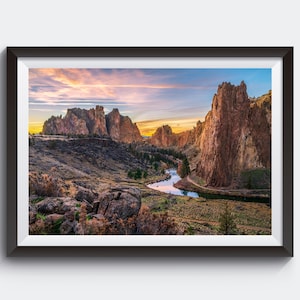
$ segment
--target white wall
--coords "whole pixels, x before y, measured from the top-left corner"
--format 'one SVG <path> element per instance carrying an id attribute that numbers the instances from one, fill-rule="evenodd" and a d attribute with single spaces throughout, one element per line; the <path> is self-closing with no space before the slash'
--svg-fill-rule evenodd
<path id="1" fill-rule="evenodd" d="M 291 259 L 208 259 L 204 258 L 156 259 L 130 259 L 72 258 L 68 259 L 48 258 L 7 258 L 5 252 L 6 210 L 5 173 L 6 96 L 6 63 L 5 47 L 10 46 L 295 46 L 295 82 L 299 82 L 299 62 L 300 46 L 297 1 L 289 0 L 282 1 L 276 0 L 271 1 L 253 0 L 248 2 L 239 0 L 175 1 L 131 1 L 101 1 L 53 0 L 49 1 L 31 0 L 0 0 L 0 136 L 1 140 L 0 181 L 0 291 L 2 299 L 20 299 L 37 298 L 44 299 L 80 299 L 87 298 L 118 299 L 230 299 L 297 299 L 300 295 L 299 288 L 300 264 L 299 233 L 299 191 L 295 190 L 295 257 Z M 299 87 L 295 83 L 295 129 L 300 128 L 299 117 Z M 299 158 L 295 156 L 295 182 L 299 181 Z M 295 153 L 300 153 L 299 137 L 295 141 Z"/>

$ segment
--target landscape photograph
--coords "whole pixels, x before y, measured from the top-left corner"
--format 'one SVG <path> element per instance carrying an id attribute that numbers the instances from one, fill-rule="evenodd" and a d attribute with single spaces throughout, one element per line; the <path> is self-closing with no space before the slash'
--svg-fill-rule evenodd
<path id="1" fill-rule="evenodd" d="M 271 134 L 272 70 L 268 68 L 160 68 L 151 69 L 121 68 L 29 68 L 28 113 L 29 172 L 28 176 L 29 192 L 29 235 L 272 235 L 271 158 Z"/>

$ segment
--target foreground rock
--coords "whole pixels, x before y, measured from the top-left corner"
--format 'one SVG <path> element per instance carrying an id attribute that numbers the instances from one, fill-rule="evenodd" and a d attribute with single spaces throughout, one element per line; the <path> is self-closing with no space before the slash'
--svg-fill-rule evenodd
<path id="1" fill-rule="evenodd" d="M 36 200 L 33 198 L 30 205 L 29 221 L 33 229 L 37 220 L 45 226 L 44 230 L 52 232 L 51 227 L 61 219 L 60 232 L 62 234 L 72 234 L 76 233 L 77 224 L 80 216 L 82 203 L 84 203 L 86 217 L 88 213 L 91 220 L 94 216 L 98 219 L 101 216 L 107 220 L 127 219 L 138 215 L 141 205 L 141 193 L 137 188 L 117 187 L 105 191 L 98 195 L 97 193 L 80 188 L 75 198 L 67 197 L 47 197 L 42 200 L 35 203 Z"/>
<path id="2" fill-rule="evenodd" d="M 29 224 L 30 234 L 61 234 L 65 235 L 76 234 L 84 235 L 85 234 L 177 234 L 178 232 L 174 223 L 167 215 L 154 215 L 147 209 L 141 209 L 141 193 L 139 189 L 130 187 L 116 187 L 104 191 L 98 195 L 92 191 L 88 194 L 86 190 L 80 190 L 77 194 L 76 199 L 69 197 L 48 197 L 42 200 L 38 198 L 31 197 L 29 209 Z"/>
<path id="3" fill-rule="evenodd" d="M 98 198 L 93 204 L 93 213 L 98 214 L 102 214 L 106 218 L 110 219 L 113 217 L 124 219 L 137 215 L 140 209 L 141 205 L 141 193 L 138 189 L 134 188 L 115 188 L 104 192 L 100 194 Z"/>

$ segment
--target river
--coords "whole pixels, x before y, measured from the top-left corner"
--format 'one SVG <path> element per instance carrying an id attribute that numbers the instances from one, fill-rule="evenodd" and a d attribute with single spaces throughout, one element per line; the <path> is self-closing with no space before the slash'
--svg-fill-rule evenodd
<path id="1" fill-rule="evenodd" d="M 186 196 L 197 198 L 200 196 L 195 192 L 185 191 L 174 187 L 173 184 L 177 182 L 181 179 L 179 175 L 177 173 L 175 169 L 169 169 L 165 171 L 167 172 L 166 173 L 170 174 L 171 177 L 169 179 L 151 184 L 147 185 L 149 188 L 160 191 L 166 193 L 177 195 Z"/>

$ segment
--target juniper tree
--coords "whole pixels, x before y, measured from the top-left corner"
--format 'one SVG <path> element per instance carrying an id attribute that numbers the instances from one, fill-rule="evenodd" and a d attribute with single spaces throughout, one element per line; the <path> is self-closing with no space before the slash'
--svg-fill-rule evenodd
<path id="1" fill-rule="evenodd" d="M 190 175 L 190 170 L 189 163 L 187 157 L 184 157 L 182 161 L 182 164 L 179 172 L 180 174 L 178 175 L 182 178 L 186 177 L 189 173 Z"/>
<path id="2" fill-rule="evenodd" d="M 221 215 L 219 219 L 220 224 L 219 228 L 219 232 L 224 235 L 232 235 L 237 233 L 237 227 L 234 219 L 235 219 L 232 213 L 229 208 L 228 202 L 226 202 L 225 206 L 225 210 Z"/>

